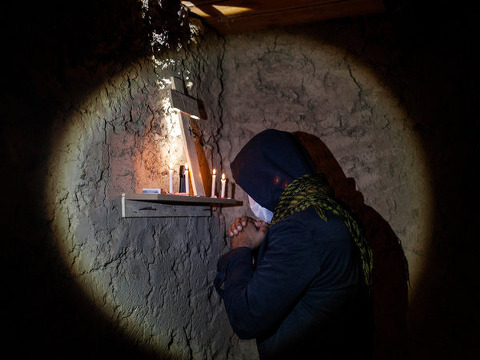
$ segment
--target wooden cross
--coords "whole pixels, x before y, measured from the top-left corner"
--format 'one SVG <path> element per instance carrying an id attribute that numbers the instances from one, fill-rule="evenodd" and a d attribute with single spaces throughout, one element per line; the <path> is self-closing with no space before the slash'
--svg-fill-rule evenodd
<path id="1" fill-rule="evenodd" d="M 203 149 L 198 138 L 194 136 L 192 129 L 192 125 L 191 121 L 201 118 L 197 100 L 183 93 L 183 80 L 176 78 L 172 78 L 172 88 L 170 91 L 170 98 L 173 109 L 179 110 L 176 114 L 181 126 L 181 132 L 188 164 L 192 179 L 192 187 L 194 196 L 205 196 L 204 179 L 208 180 L 208 166 Z"/>

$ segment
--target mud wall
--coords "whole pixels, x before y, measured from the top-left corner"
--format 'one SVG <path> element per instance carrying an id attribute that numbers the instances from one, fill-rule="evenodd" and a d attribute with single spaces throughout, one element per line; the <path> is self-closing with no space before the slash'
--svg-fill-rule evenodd
<path id="1" fill-rule="evenodd" d="M 311 153 L 320 169 L 327 174 L 338 196 L 351 205 L 364 222 L 375 256 L 375 357 L 380 359 L 460 356 L 465 359 L 476 355 L 474 320 L 479 318 L 474 306 L 478 299 L 474 280 L 473 227 L 468 224 L 475 210 L 459 199 L 475 199 L 468 166 L 474 162 L 477 128 L 472 107 L 477 76 L 468 43 L 469 33 L 452 20 L 448 28 L 426 26 L 413 14 L 393 16 L 387 14 L 364 19 L 349 19 L 292 28 L 261 31 L 222 37 L 202 26 L 194 42 L 155 60 L 137 52 L 136 33 L 124 22 L 124 36 L 79 36 L 65 21 L 54 27 L 32 15 L 30 24 L 37 24 L 38 38 L 21 37 L 11 40 L 20 57 L 10 65 L 16 70 L 4 99 L 2 133 L 6 161 L 2 163 L 3 173 L 17 174 L 4 179 L 7 201 L 14 206 L 2 209 L 6 221 L 5 264 L 10 264 L 11 284 L 25 284 L 13 303 L 27 303 L 22 309 L 21 331 L 29 345 L 19 350 L 26 359 L 43 353 L 53 358 L 99 358 L 108 357 L 222 359 L 256 359 L 255 341 L 240 341 L 231 331 L 221 303 L 211 286 L 218 257 L 228 249 L 225 229 L 236 216 L 249 212 L 247 206 L 214 210 L 212 217 L 121 219 L 119 196 L 123 192 L 139 192 L 144 187 L 168 187 L 168 165 L 173 161 L 176 169 L 186 159 L 167 108 L 168 78 L 173 75 L 193 83 L 188 93 L 202 101 L 207 116 L 197 124 L 208 166 L 223 170 L 230 179 L 229 164 L 243 144 L 259 130 L 274 128 L 295 132 Z M 245 194 L 236 186 L 235 197 L 246 204 Z M 58 35 L 62 29 L 71 31 L 72 37 Z M 119 28 L 111 21 L 111 35 Z M 80 14 L 88 15 L 88 3 Z M 31 62 L 32 49 L 38 56 Z"/>

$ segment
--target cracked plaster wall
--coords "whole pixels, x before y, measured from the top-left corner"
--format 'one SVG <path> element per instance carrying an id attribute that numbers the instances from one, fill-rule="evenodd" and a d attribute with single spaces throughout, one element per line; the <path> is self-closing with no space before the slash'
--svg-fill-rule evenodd
<path id="1" fill-rule="evenodd" d="M 218 211 L 208 218 L 121 219 L 118 195 L 123 192 L 139 192 L 142 187 L 167 187 L 168 162 L 184 163 L 184 156 L 164 109 L 163 79 L 173 74 L 193 80 L 192 94 L 204 102 L 208 120 L 198 122 L 209 166 L 229 172 L 229 164 L 243 144 L 257 132 L 272 126 L 287 131 L 302 131 L 314 137 L 309 144 L 325 143 L 349 187 L 357 187 L 365 203 L 376 216 L 371 222 L 384 224 L 380 237 L 388 233 L 398 240 L 409 264 L 411 283 L 408 292 L 413 313 L 411 324 L 414 349 L 409 358 L 424 358 L 432 354 L 456 354 L 459 342 L 467 359 L 475 332 L 460 329 L 472 321 L 460 309 L 470 309 L 477 298 L 454 278 L 473 263 L 460 260 L 469 254 L 450 243 L 460 237 L 446 224 L 459 223 L 460 207 L 448 190 L 461 187 L 448 174 L 462 165 L 461 156 L 470 152 L 471 140 L 449 121 L 462 110 L 461 101 L 452 100 L 462 89 L 458 81 L 436 62 L 438 49 L 416 50 L 402 57 L 398 44 L 390 45 L 393 32 L 388 21 L 379 19 L 334 22 L 285 30 L 257 32 L 221 37 L 206 30 L 201 40 L 155 67 L 151 61 L 138 61 L 116 73 L 101 68 L 97 73 L 86 64 L 62 75 L 78 84 L 86 93 L 62 93 L 62 76 L 41 69 L 52 60 L 30 70 L 38 89 L 29 90 L 40 97 L 12 103 L 16 113 L 24 115 L 30 128 L 9 128 L 10 139 L 22 139 L 8 144 L 15 168 L 23 175 L 14 188 L 30 195 L 11 211 L 16 219 L 10 223 L 28 274 L 29 305 L 23 325 L 33 346 L 23 349 L 31 355 L 40 353 L 83 358 L 129 357 L 133 358 L 256 359 L 254 341 L 240 341 L 232 333 L 220 301 L 211 286 L 218 257 L 226 251 L 225 227 L 237 216 L 250 211 L 246 206 Z M 377 333 L 377 358 L 402 358 L 407 347 L 404 337 L 407 295 L 403 278 L 383 278 L 382 289 L 399 297 L 380 297 L 381 333 Z M 393 243 L 379 243 L 376 249 L 385 263 L 378 264 L 382 270 L 399 260 L 391 255 L 400 249 Z M 437 187 L 436 211 L 440 214 L 431 233 L 431 187 L 435 180 Z M 452 131 L 460 140 L 452 150 L 446 147 Z M 245 194 L 237 187 L 235 197 L 245 203 Z M 38 106 L 30 112 L 25 110 L 24 104 L 32 102 Z M 79 80 L 84 73 L 93 78 L 99 82 Z M 36 122 L 36 113 L 44 115 L 44 123 Z M 469 294 L 467 301 L 458 304 L 463 294 Z M 447 341 L 453 332 L 458 343 Z M 436 110 L 440 101 L 447 111 Z M 392 90 L 404 95 L 399 100 Z M 29 158 L 23 148 L 33 151 Z"/>
<path id="2" fill-rule="evenodd" d="M 208 119 L 197 121 L 208 163 L 231 177 L 228 165 L 245 142 L 256 133 L 267 128 L 304 132 L 322 140 L 330 150 L 347 177 L 353 180 L 368 205 L 374 208 L 392 228 L 409 254 L 410 272 L 415 273 L 415 252 L 424 250 L 423 238 L 428 226 L 428 189 L 423 180 L 426 176 L 422 153 L 406 116 L 389 91 L 368 67 L 344 49 L 300 32 L 269 31 L 221 38 L 205 30 L 186 51 L 180 51 L 174 58 L 138 62 L 106 81 L 81 102 L 72 104 L 72 108 L 54 127 L 56 144 L 48 173 L 50 177 L 48 217 L 73 277 L 114 324 L 142 345 L 188 358 L 256 358 L 254 341 L 240 341 L 232 334 L 219 299 L 211 287 L 218 257 L 226 251 L 224 230 L 234 217 L 250 212 L 247 206 L 223 210 L 208 218 L 121 219 L 118 198 L 122 192 L 140 192 L 143 187 L 168 187 L 168 164 L 173 162 L 175 170 L 185 162 L 180 136 L 168 114 L 167 92 L 169 76 L 176 75 L 194 83 L 190 94 L 202 100 Z M 245 194 L 237 187 L 234 197 L 248 204 Z"/>
<path id="3" fill-rule="evenodd" d="M 316 154 L 317 166 L 327 173 L 337 193 L 345 196 L 343 200 L 355 209 L 366 224 L 370 242 L 376 258 L 376 291 L 374 296 L 376 319 L 375 358 L 394 358 L 405 352 L 404 346 L 407 294 L 407 276 L 401 274 L 401 262 L 407 262 L 410 278 L 410 298 L 414 297 L 422 270 L 422 256 L 428 249 L 431 224 L 431 199 L 428 169 L 421 143 L 410 119 L 382 77 L 389 66 L 389 51 L 354 36 L 341 43 L 342 31 L 339 27 L 309 26 L 301 28 L 232 35 L 226 38 L 222 80 L 225 85 L 222 95 L 223 119 L 219 148 L 224 162 L 231 162 L 243 144 L 255 134 L 267 128 L 306 133 L 303 142 Z M 249 209 L 226 209 L 227 223 Z M 237 197 L 248 205 L 247 196 L 238 188 Z M 353 27 L 345 31 L 350 35 L 360 28 Z M 324 147 L 323 153 L 318 154 L 320 144 Z M 327 166 L 326 161 L 337 163 L 333 166 Z"/>
<path id="4" fill-rule="evenodd" d="M 109 321 L 140 348 L 146 348 L 161 357 L 219 359 L 233 358 L 239 350 L 238 341 L 232 334 L 219 300 L 212 286 L 217 260 L 226 250 L 224 238 L 225 227 L 222 216 L 217 213 L 211 217 L 121 219 L 120 193 L 140 193 L 144 187 L 168 189 L 168 163 L 174 163 L 174 189 L 178 188 L 178 167 L 186 162 L 178 124 L 173 124 L 168 109 L 169 76 L 179 76 L 196 81 L 196 76 L 208 77 L 203 94 L 208 120 L 199 125 L 206 155 L 212 163 L 219 163 L 215 138 L 218 134 L 218 92 L 222 90 L 215 67 L 218 62 L 216 49 L 210 49 L 214 41 L 205 39 L 208 45 L 197 50 L 193 44 L 190 53 L 181 52 L 177 59 L 160 59 L 156 65 L 151 61 L 139 61 L 106 81 L 85 98 L 72 103 L 70 112 L 60 115 L 53 127 L 52 136 L 55 141 L 48 169 L 47 199 L 46 215 L 51 223 L 51 230 L 72 277 Z M 198 68 L 207 65 L 209 70 L 198 73 Z"/>

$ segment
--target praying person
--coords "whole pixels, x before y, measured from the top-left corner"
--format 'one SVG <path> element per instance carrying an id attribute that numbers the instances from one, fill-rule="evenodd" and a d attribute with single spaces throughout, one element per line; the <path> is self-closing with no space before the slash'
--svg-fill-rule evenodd
<path id="1" fill-rule="evenodd" d="M 336 200 L 324 174 L 317 172 L 311 158 L 292 133 L 270 129 L 255 135 L 241 150 L 230 166 L 236 183 L 248 194 L 250 206 L 257 219 L 246 216 L 236 219 L 228 230 L 231 249 L 219 259 L 214 284 L 223 301 L 229 321 L 235 333 L 242 339 L 255 339 L 260 359 L 367 359 L 371 356 L 372 328 L 371 292 L 373 263 L 371 251 L 366 241 L 360 224 L 348 208 Z"/>

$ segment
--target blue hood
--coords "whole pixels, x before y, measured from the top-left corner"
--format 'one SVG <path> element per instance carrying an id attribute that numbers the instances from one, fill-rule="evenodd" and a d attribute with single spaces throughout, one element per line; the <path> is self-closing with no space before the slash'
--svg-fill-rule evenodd
<path id="1" fill-rule="evenodd" d="M 254 136 L 241 150 L 231 164 L 232 175 L 238 185 L 260 205 L 273 212 L 283 190 L 294 180 L 304 175 L 316 172 L 314 163 L 304 148 L 293 134 L 286 132 L 272 129 L 268 129 Z"/>

